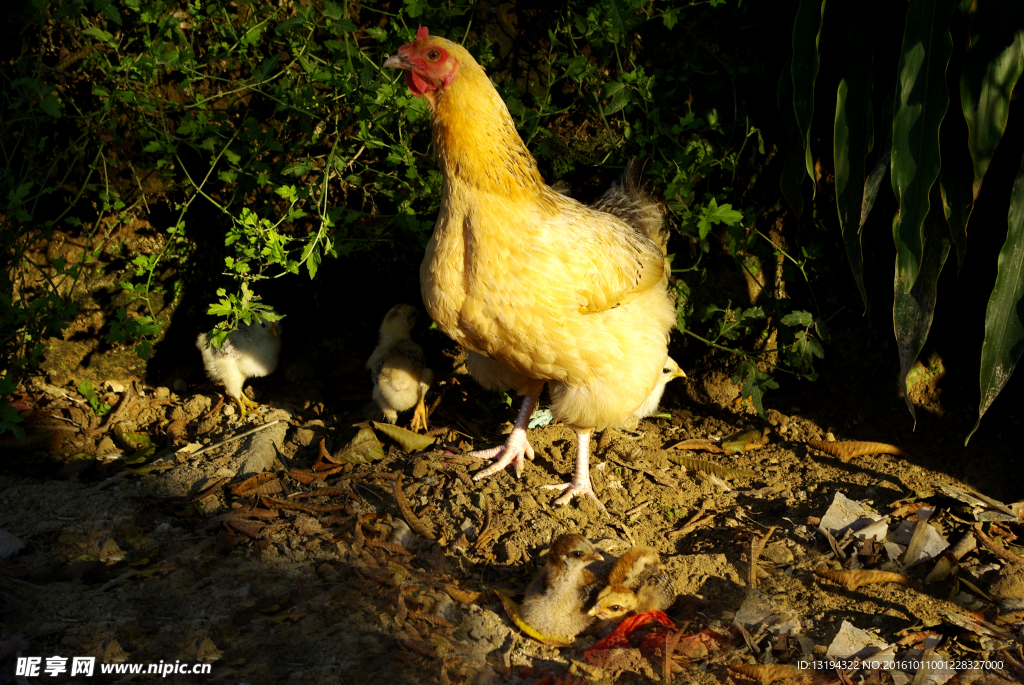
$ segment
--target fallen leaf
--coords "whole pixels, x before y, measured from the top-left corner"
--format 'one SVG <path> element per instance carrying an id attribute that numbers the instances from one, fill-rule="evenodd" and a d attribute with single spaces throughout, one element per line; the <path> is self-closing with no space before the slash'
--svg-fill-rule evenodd
<path id="1" fill-rule="evenodd" d="M 547 645 L 557 647 L 568 647 L 572 642 L 567 642 L 557 638 L 546 636 L 542 634 L 527 624 L 522 617 L 517 603 L 511 599 L 511 594 L 506 591 L 495 590 L 502 603 L 509 618 L 527 635 L 540 642 Z"/>
<path id="2" fill-rule="evenodd" d="M 382 423 L 374 421 L 372 425 L 396 442 L 408 453 L 416 451 L 421 451 L 425 449 L 435 442 L 435 438 L 429 436 L 421 435 L 401 427 L 386 423 Z"/>

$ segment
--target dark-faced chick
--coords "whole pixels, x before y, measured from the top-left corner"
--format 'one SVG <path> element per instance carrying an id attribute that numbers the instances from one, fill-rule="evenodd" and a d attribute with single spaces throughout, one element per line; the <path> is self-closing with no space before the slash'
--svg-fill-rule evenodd
<path id="1" fill-rule="evenodd" d="M 592 623 L 594 619 L 587 614 L 587 606 L 594 590 L 596 578 L 585 566 L 594 561 L 602 561 L 603 557 L 584 536 L 576 534 L 565 534 L 556 539 L 551 545 L 545 565 L 528 588 L 521 609 L 522 617 L 527 624 L 547 636 L 570 640 Z"/>
<path id="2" fill-rule="evenodd" d="M 607 587 L 601 590 L 594 605 L 589 611 L 590 616 L 601 619 L 616 619 L 631 613 L 639 614 L 651 611 L 664 611 L 675 601 L 676 593 L 671 578 L 661 564 L 659 555 L 654 549 L 647 547 L 634 547 L 618 560 L 609 575 Z"/>
<path id="3" fill-rule="evenodd" d="M 243 388 L 245 382 L 248 378 L 265 376 L 276 370 L 281 346 L 281 322 L 264 321 L 258 323 L 244 324 L 228 335 L 220 349 L 208 345 L 206 335 L 199 334 L 196 344 L 202 355 L 205 369 L 210 379 L 224 384 L 228 396 L 237 403 L 242 418 L 246 417 L 246 408 L 256 409 L 259 405 L 246 397 Z"/>
<path id="4" fill-rule="evenodd" d="M 422 347 L 411 340 L 410 333 L 417 316 L 416 309 L 410 305 L 400 304 L 390 308 L 379 329 L 379 342 L 366 364 L 372 375 L 374 384 L 373 397 L 388 423 L 396 423 L 398 413 L 415 407 L 411 428 L 416 431 L 428 429 L 424 398 L 433 378 L 433 372 L 426 366 Z"/>

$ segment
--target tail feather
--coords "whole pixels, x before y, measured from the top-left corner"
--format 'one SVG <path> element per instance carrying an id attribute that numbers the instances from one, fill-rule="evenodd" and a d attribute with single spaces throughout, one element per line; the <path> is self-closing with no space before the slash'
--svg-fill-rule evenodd
<path id="1" fill-rule="evenodd" d="M 650 161 L 650 157 L 631 158 L 620 180 L 614 183 L 592 207 L 613 215 L 639 231 L 658 245 L 666 254 L 669 233 L 664 224 L 664 210 L 662 205 L 647 193 L 643 178 L 643 171 Z"/>

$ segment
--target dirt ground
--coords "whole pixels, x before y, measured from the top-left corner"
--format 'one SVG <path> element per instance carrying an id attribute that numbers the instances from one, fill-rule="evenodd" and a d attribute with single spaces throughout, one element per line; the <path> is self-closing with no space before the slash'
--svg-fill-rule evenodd
<path id="1" fill-rule="evenodd" d="M 981 502 L 944 488 L 946 483 L 1008 503 L 1022 499 L 1018 449 L 996 429 L 968 454 L 943 413 L 933 377 L 913 392 L 929 407 L 912 433 L 899 397 L 857 404 L 807 393 L 799 400 L 779 394 L 762 422 L 722 371 L 704 367 L 668 387 L 660 416 L 598 440 L 591 473 L 607 515 L 586 499 L 558 509 L 541 485 L 565 482 L 574 470 L 575 439 L 570 429 L 554 424 L 529 430 L 536 457 L 518 481 L 509 471 L 475 483 L 470 476 L 485 464 L 464 456 L 469 449 L 499 444 L 515 411 L 452 370 L 452 359 L 437 360 L 431 424 L 436 441 L 424 451 L 407 452 L 383 432 L 367 428 L 371 385 L 359 360 L 330 352 L 288 355 L 279 370 L 249 384 L 264 408 L 241 420 L 231 403 L 209 416 L 220 395 L 216 386 L 175 380 L 174 387 L 149 387 L 128 371 L 97 379 L 96 371 L 53 359 L 49 375 L 31 380 L 22 399 L 35 413 L 33 449 L 5 448 L 0 477 L 0 528 L 25 544 L 0 564 L 0 683 L 104 682 L 104 677 L 15 676 L 16 656 L 93 656 L 106 663 L 210 662 L 212 675 L 160 678 L 173 683 L 369 683 L 768 682 L 773 677 L 731 670 L 729 664 L 789 664 L 848 656 L 868 642 L 843 651 L 836 636 L 854 629 L 908 658 L 920 658 L 926 636 L 941 635 L 940 656 L 994 662 L 999 667 L 926 672 L 916 682 L 1023 683 L 1021 508 Z M 553 538 L 569 531 L 587 536 L 612 559 L 636 544 L 657 549 L 679 595 L 667 614 L 676 628 L 640 640 L 641 630 L 616 649 L 588 652 L 600 636 L 585 634 L 563 649 L 529 639 L 508 617 L 495 590 L 523 593 Z M 923 503 L 935 508 L 927 527 L 951 544 L 966 539 L 959 557 L 940 549 L 908 569 L 905 547 L 881 547 L 837 529 L 831 542 L 818 525 L 839 494 L 913 531 Z M 814 571 L 839 568 L 906 572 L 905 583 L 879 583 L 848 590 Z M 918 669 L 801 673 L 804 682 L 910 682 Z M 870 453 L 845 460 L 809 446 L 811 440 L 870 440 L 898 445 L 904 454 Z M 77 386 L 90 373 L 110 413 L 97 417 Z M 241 439 L 225 440 L 275 420 L 267 429 Z M 108 681 L 151 680 L 155 676 L 112 676 Z M 408 514 L 400 510 L 396 485 L 407 500 Z M 330 374 L 311 372 L 329 359 Z"/>

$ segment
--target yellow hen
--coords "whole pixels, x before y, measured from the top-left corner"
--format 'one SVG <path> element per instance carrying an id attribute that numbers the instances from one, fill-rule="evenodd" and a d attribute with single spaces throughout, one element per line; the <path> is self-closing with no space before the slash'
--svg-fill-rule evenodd
<path id="1" fill-rule="evenodd" d="M 440 212 L 420 270 L 421 290 L 428 313 L 446 334 L 470 350 L 468 371 L 485 386 L 514 390 L 525 397 L 514 429 L 503 446 L 475 454 L 498 460 L 474 477 L 479 480 L 511 464 L 521 473 L 524 455 L 534 456 L 525 429 L 546 382 L 550 390 L 553 416 L 575 430 L 578 438 L 577 468 L 571 483 L 547 487 L 565 490 L 556 503 L 565 504 L 578 494 L 590 497 L 603 509 L 593 490 L 589 474 L 589 443 L 593 431 L 619 425 L 640 408 L 657 384 L 667 356 L 668 333 L 675 322 L 675 310 L 665 288 L 663 251 L 649 236 L 615 215 L 588 207 L 546 186 L 506 107 L 483 70 L 461 45 L 430 35 L 421 27 L 414 42 L 403 46 L 384 66 L 404 70 L 406 84 L 414 95 L 425 97 L 432 110 L 435 149 L 444 180 Z"/>

